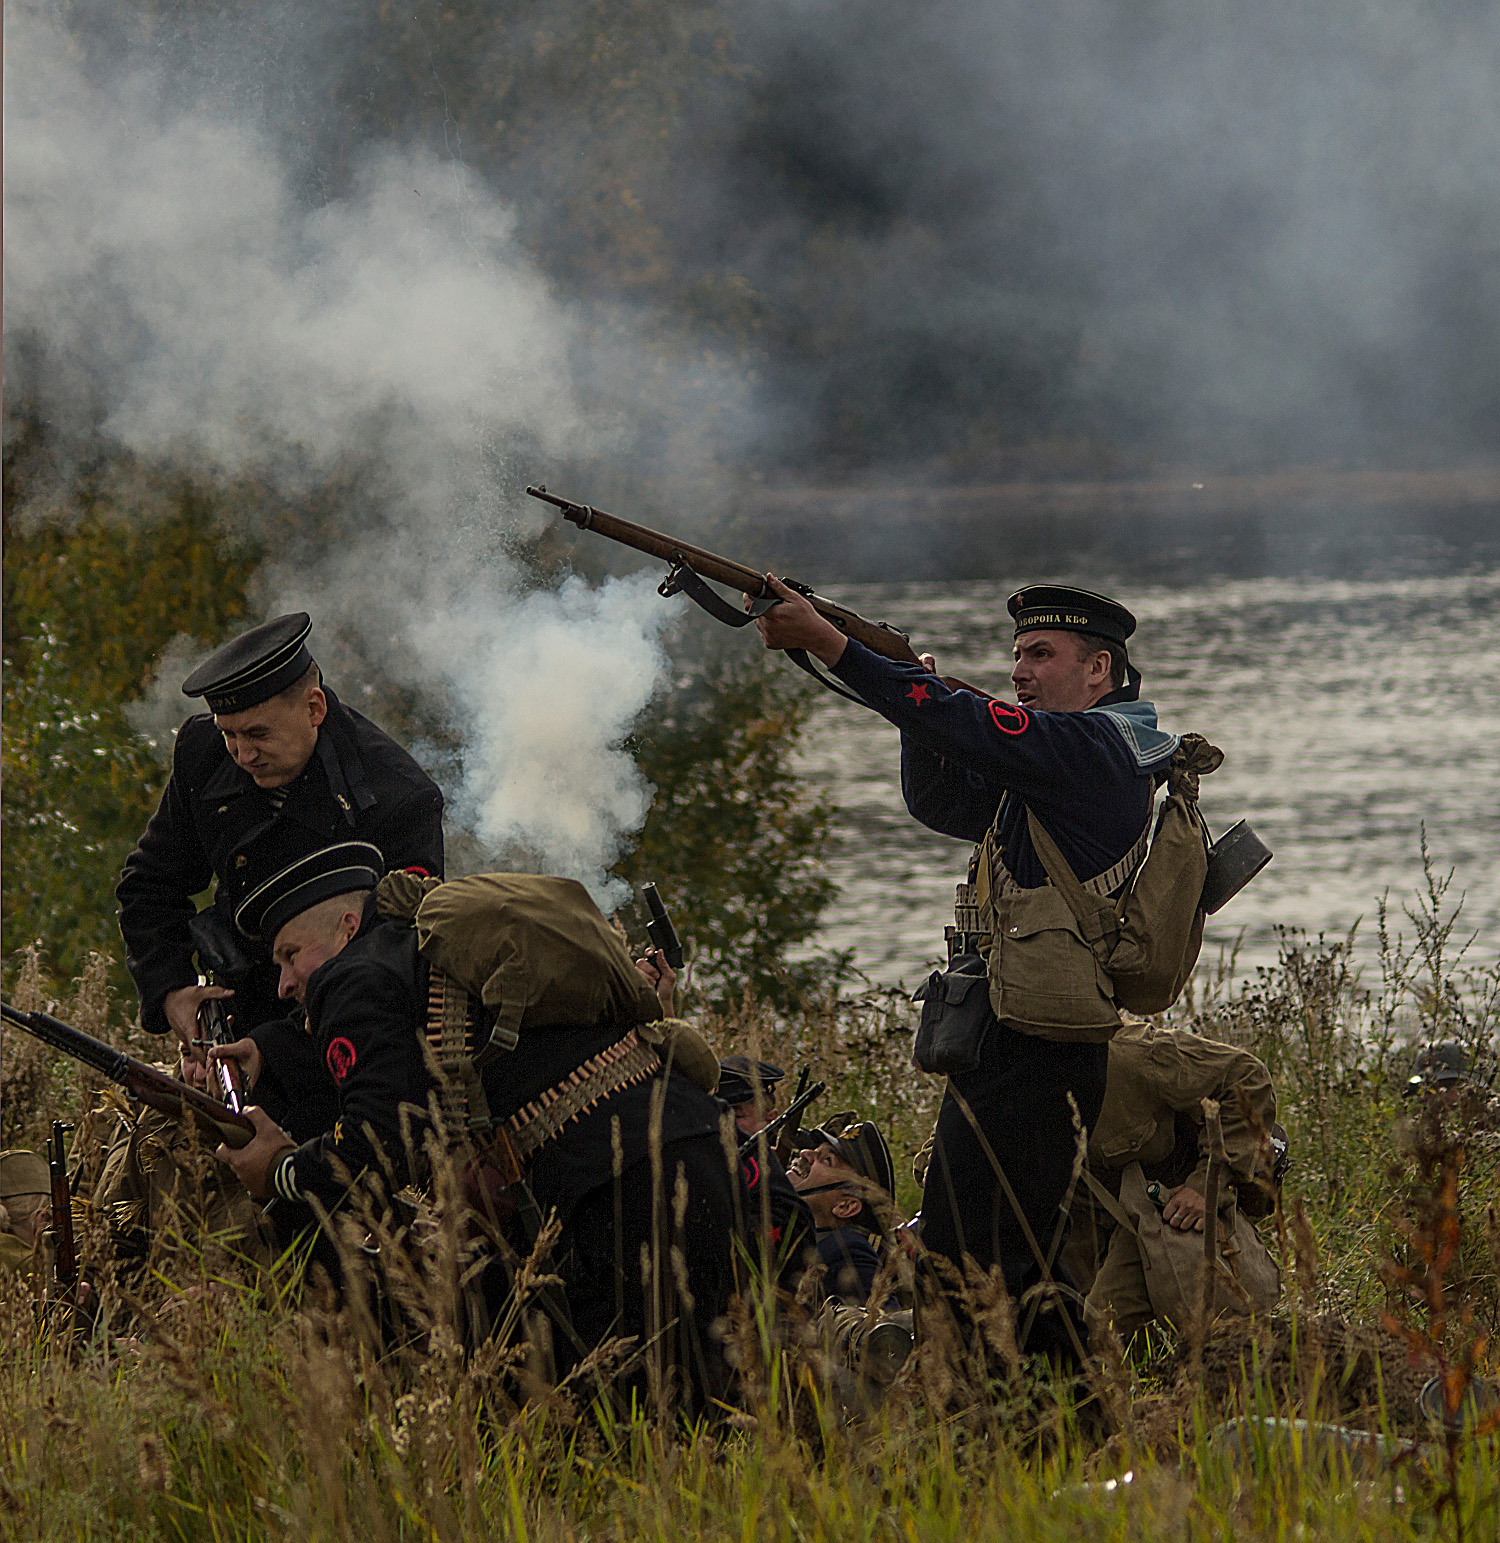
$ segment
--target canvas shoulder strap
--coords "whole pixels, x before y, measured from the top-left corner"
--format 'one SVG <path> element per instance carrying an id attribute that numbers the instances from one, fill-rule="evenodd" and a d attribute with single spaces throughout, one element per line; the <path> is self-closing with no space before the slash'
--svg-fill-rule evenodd
<path id="1" fill-rule="evenodd" d="M 1092 1196 L 1117 1223 L 1132 1235 L 1138 1237 L 1139 1233 L 1135 1222 L 1119 1202 L 1085 1165 L 1082 1176 Z"/>
<path id="2" fill-rule="evenodd" d="M 1146 855 L 1150 843 L 1151 821 L 1149 816 L 1135 844 L 1117 863 L 1085 883 L 1078 880 L 1066 858 L 1033 811 L 1027 807 L 1028 826 L 1034 846 L 1053 885 L 1062 893 L 1084 939 L 1095 952 L 1101 963 L 1106 965 L 1119 936 L 1119 912 L 1108 896 L 1132 878 Z"/>

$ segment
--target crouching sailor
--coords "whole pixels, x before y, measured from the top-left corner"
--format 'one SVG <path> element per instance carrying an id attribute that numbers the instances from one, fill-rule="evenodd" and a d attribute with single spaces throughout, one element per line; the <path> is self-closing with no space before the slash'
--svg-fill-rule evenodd
<path id="1" fill-rule="evenodd" d="M 261 1110 L 250 1110 L 258 1136 L 240 1152 L 219 1149 L 251 1191 L 338 1206 L 348 1187 L 344 1175 L 378 1174 L 387 1162 L 398 1182 L 421 1177 L 425 1132 L 435 1117 L 443 1145 L 476 1139 L 482 1153 L 474 1193 L 507 1226 L 503 1193 L 525 1182 L 527 1200 L 563 1226 L 552 1260 L 567 1297 L 568 1333 L 553 1336 L 559 1370 L 605 1338 L 633 1336 L 694 1408 L 722 1394 L 723 1362 L 713 1329 L 732 1290 L 735 1223 L 744 1201 L 719 1141 L 717 1105 L 681 1068 L 701 1059 L 700 1083 L 717 1077 L 711 1055 L 684 1025 L 662 1021 L 658 1000 L 583 887 L 570 880 L 515 874 L 476 874 L 446 884 L 408 874 L 382 876 L 381 854 L 367 843 L 348 842 L 323 849 L 281 870 L 250 894 L 235 915 L 242 932 L 269 941 L 281 973 L 281 995 L 304 1003 L 307 1029 L 339 1092 L 339 1119 L 332 1129 L 298 1147 Z M 252 1084 L 258 1061 L 253 1041 L 227 1047 Z"/>

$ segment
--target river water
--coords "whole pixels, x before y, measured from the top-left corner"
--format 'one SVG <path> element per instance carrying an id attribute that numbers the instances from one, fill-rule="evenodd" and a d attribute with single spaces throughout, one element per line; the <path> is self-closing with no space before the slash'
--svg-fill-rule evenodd
<path id="1" fill-rule="evenodd" d="M 1268 868 L 1208 923 L 1204 957 L 1239 941 L 1241 973 L 1276 958 L 1278 925 L 1341 934 L 1360 921 L 1366 957 L 1373 941 L 1377 895 L 1405 900 L 1421 878 L 1420 828 L 1441 870 L 1456 869 L 1452 894 L 1464 891 L 1463 934 L 1478 932 L 1470 958 L 1488 963 L 1500 950 L 1500 567 L 1480 572 L 1362 581 L 1309 577 L 1217 579 L 1182 587 L 1120 579 L 1090 584 L 1120 596 L 1140 617 L 1132 652 L 1165 727 L 1199 732 L 1226 751 L 1225 766 L 1203 782 L 1202 808 L 1215 835 L 1245 816 L 1276 854 Z M 822 942 L 854 950 L 857 965 L 877 981 L 915 983 L 937 958 L 970 847 L 924 830 L 906 813 L 900 796 L 898 733 L 879 716 L 829 695 L 816 706 L 805 754 L 806 772 L 838 799 L 837 845 L 829 867 L 839 892 L 827 915 Z M 1008 698 L 1011 632 L 1004 598 L 1030 574 L 1008 580 L 823 587 L 830 597 L 908 630 L 917 649 L 936 653 L 940 668 Z"/>

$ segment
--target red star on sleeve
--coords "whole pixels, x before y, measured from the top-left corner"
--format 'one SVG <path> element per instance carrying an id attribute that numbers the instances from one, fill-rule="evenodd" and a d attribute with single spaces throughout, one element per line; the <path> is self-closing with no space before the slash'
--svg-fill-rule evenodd
<path id="1" fill-rule="evenodd" d="M 923 683 L 915 683 L 907 694 L 908 698 L 919 705 L 927 701 L 929 694 L 929 686 Z"/>

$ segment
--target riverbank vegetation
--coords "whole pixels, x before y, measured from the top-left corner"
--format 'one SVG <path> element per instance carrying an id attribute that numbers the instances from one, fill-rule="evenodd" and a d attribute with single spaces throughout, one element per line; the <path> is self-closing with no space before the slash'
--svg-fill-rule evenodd
<path id="1" fill-rule="evenodd" d="M 96 1336 L 73 1346 L 19 1289 L 0 1300 L 0 1535 L 29 1539 L 678 1539 L 803 1543 L 808 1539 L 1486 1537 L 1500 1531 L 1500 1463 L 1484 1421 L 1442 1435 L 1418 1409 L 1422 1389 L 1437 1375 L 1457 1408 L 1474 1379 L 1494 1378 L 1493 1336 L 1500 1331 L 1500 1188 L 1495 1131 L 1402 1097 L 1414 1046 L 1458 1038 L 1486 1073 L 1500 1017 L 1500 969 L 1467 967 L 1454 879 L 1428 856 L 1424 892 L 1378 909 L 1378 962 L 1360 975 L 1349 940 L 1285 936 L 1278 963 L 1242 980 L 1231 961 L 1207 961 L 1171 1021 L 1250 1047 L 1274 1072 L 1293 1160 L 1267 1239 L 1285 1267 L 1286 1293 L 1268 1321 L 1195 1336 L 1148 1335 L 1065 1387 L 1003 1353 L 1010 1329 L 998 1303 L 984 1308 L 1002 1355 L 993 1382 L 925 1344 L 878 1408 L 847 1409 L 835 1372 L 805 1335 L 772 1338 L 753 1311 L 734 1324 L 743 1403 L 713 1429 L 684 1434 L 669 1420 L 605 1408 L 587 1379 L 549 1389 L 507 1354 L 460 1352 L 451 1291 L 435 1276 L 410 1340 L 376 1345 L 357 1307 L 339 1306 L 288 1268 L 263 1276 L 189 1222 L 156 1238 L 143 1274 L 116 1276 L 107 1219 L 79 1203 L 83 1263 L 104 1297 Z M 157 798 L 166 768 L 129 713 L 174 636 L 213 643 L 250 616 L 258 551 L 225 539 L 240 489 L 151 478 L 106 480 L 62 519 L 6 532 L 4 771 L 6 991 L 24 1006 L 50 1006 L 92 1033 L 150 1055 L 118 956 L 111 890 L 121 861 Z M 789 672 L 719 658 L 692 644 L 633 745 L 658 795 L 622 875 L 663 885 L 699 963 L 687 1008 L 720 1051 L 745 1050 L 828 1079 L 819 1110 L 874 1112 L 891 1136 L 903 1213 L 920 1203 L 910 1168 L 942 1089 L 910 1068 L 911 1010 L 899 993 L 860 988 L 837 958 L 785 968 L 787 950 L 813 937 L 828 890 L 821 866 L 831 813 L 787 769 L 808 705 Z M 115 1115 L 84 1119 L 107 1098 L 81 1070 L 8 1031 L 3 1035 L 3 1144 L 39 1148 L 54 1118 L 78 1123 L 73 1162 L 88 1180 Z M 125 519 L 127 499 L 150 503 L 152 519 Z"/>

